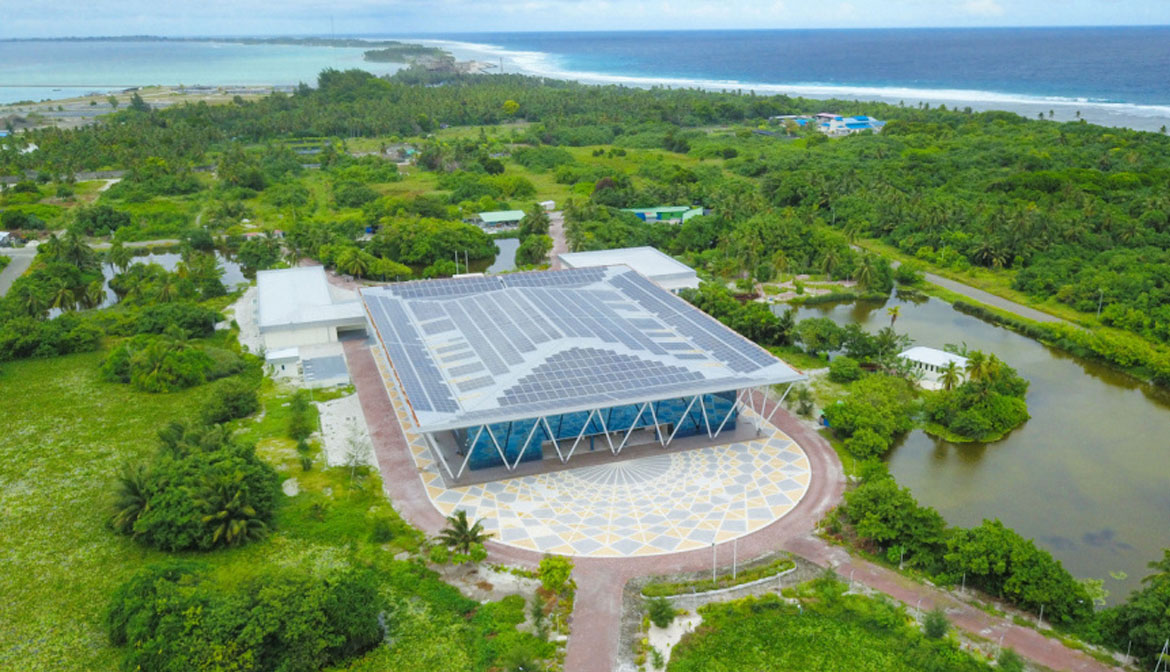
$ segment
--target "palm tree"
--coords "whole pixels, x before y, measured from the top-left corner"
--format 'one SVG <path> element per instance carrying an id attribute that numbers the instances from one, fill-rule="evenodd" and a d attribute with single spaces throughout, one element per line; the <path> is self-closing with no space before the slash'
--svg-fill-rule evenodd
<path id="1" fill-rule="evenodd" d="M 836 246 L 831 246 L 826 249 L 821 261 L 821 269 L 826 275 L 831 277 L 833 271 L 840 265 L 841 257 L 839 250 Z"/>
<path id="2" fill-rule="evenodd" d="M 439 540 L 457 553 L 469 554 L 473 545 L 482 543 L 493 535 L 483 532 L 482 523 L 478 520 L 469 525 L 466 509 L 459 509 L 452 515 L 447 517 L 447 526 L 441 530 L 438 536 Z"/>
<path id="3" fill-rule="evenodd" d="M 95 308 L 100 304 L 105 296 L 105 291 L 104 280 L 100 279 L 96 279 L 87 286 L 85 293 L 86 306 L 90 308 Z"/>
<path id="4" fill-rule="evenodd" d="M 122 241 L 115 241 L 107 253 L 107 260 L 120 272 L 124 272 L 130 265 L 134 257 L 133 251 L 123 245 Z"/>
<path id="5" fill-rule="evenodd" d="M 220 475 L 207 480 L 195 500 L 196 504 L 204 511 L 203 522 L 213 525 L 212 544 L 222 544 L 231 546 L 263 536 L 268 530 L 267 526 L 252 506 L 247 503 L 246 492 L 241 471 L 232 475 Z"/>
<path id="6" fill-rule="evenodd" d="M 119 532 L 123 534 L 131 534 L 135 522 L 145 509 L 148 501 L 149 477 L 147 470 L 142 464 L 132 466 L 127 465 L 117 478 L 115 496 L 114 513 L 111 519 L 112 526 Z"/>
<path id="7" fill-rule="evenodd" d="M 159 285 L 156 297 L 158 301 L 164 303 L 172 301 L 178 298 L 179 292 L 179 287 L 173 276 L 169 275 Z"/>
<path id="8" fill-rule="evenodd" d="M 955 361 L 949 361 L 943 369 L 940 379 L 943 389 L 949 391 L 955 388 L 961 380 L 961 374 L 958 366 Z"/>
<path id="9" fill-rule="evenodd" d="M 895 306 L 887 308 L 887 313 L 890 318 L 890 327 L 894 326 L 895 323 L 900 314 L 900 306 Z"/>
<path id="10" fill-rule="evenodd" d="M 865 254 L 861 258 L 857 266 L 854 271 L 853 278 L 862 289 L 871 289 L 877 279 L 877 269 L 875 264 L 873 255 L 869 254 Z"/>
<path id="11" fill-rule="evenodd" d="M 352 247 L 348 247 L 340 253 L 336 261 L 336 266 L 338 270 L 345 274 L 357 277 L 362 277 L 368 274 L 369 270 L 368 263 L 361 253 L 361 250 Z"/>
<path id="12" fill-rule="evenodd" d="M 76 304 L 76 297 L 72 288 L 64 284 L 60 284 L 54 292 L 51 302 L 51 307 L 63 310 L 71 310 Z"/>
<path id="13" fill-rule="evenodd" d="M 41 293 L 30 283 L 21 283 L 16 286 L 15 294 L 19 305 L 23 306 L 27 314 L 32 317 L 39 317 L 43 315 L 49 306 L 46 303 Z"/>
<path id="14" fill-rule="evenodd" d="M 988 360 L 986 355 L 982 352 L 977 350 L 971 352 L 967 355 L 966 372 L 968 379 L 974 381 L 985 381 L 988 377 Z"/>

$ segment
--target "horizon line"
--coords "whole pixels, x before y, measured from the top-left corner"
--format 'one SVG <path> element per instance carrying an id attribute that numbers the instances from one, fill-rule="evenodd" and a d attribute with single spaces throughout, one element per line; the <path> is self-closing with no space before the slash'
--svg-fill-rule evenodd
<path id="1" fill-rule="evenodd" d="M 144 33 L 108 35 L 48 35 L 24 37 L 0 37 L 1 42 L 66 41 L 103 40 L 107 41 L 145 39 L 172 40 L 255 39 L 302 39 L 306 38 L 327 39 L 352 39 L 415 36 L 498 35 L 563 33 L 570 34 L 716 32 L 782 32 L 791 31 L 814 32 L 839 32 L 939 30 L 964 30 L 977 31 L 1033 29 L 1037 30 L 1082 29 L 1137 29 L 1170 28 L 1170 23 L 1153 23 L 1149 24 L 1072 24 L 968 26 L 947 25 L 927 26 L 839 27 L 726 28 L 670 28 L 658 29 L 628 28 L 597 30 L 562 30 L 420 31 L 328 34 L 314 33 L 181 34 Z"/>

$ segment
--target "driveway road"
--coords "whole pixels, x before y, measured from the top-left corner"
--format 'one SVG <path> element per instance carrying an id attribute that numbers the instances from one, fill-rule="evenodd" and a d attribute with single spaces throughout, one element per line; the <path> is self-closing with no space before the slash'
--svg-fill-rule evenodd
<path id="1" fill-rule="evenodd" d="M 37 247 L 25 247 L 23 248 L 0 248 L 0 256 L 7 256 L 12 259 L 11 263 L 0 272 L 0 296 L 4 296 L 11 287 L 15 280 L 25 273 L 31 264 L 37 253 Z"/>

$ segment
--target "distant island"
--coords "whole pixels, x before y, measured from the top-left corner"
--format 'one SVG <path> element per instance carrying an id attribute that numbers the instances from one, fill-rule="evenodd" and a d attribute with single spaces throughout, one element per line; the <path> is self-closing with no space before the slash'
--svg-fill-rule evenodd
<path id="1" fill-rule="evenodd" d="M 392 40 L 371 40 L 351 38 L 294 37 L 173 37 L 143 35 L 126 36 L 2 39 L 1 42 L 185 42 L 253 45 L 352 48 L 366 48 L 362 56 L 365 61 L 383 63 L 414 63 L 419 61 L 431 67 L 437 64 L 446 65 L 448 70 L 453 67 L 454 59 L 451 54 L 439 48 Z"/>

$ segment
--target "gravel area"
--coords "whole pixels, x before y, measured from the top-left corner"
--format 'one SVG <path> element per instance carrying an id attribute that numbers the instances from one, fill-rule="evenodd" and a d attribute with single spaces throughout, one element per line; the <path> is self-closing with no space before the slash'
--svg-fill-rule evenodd
<path id="1" fill-rule="evenodd" d="M 351 395 L 327 402 L 317 403 L 320 416 L 323 450 L 328 466 L 349 466 L 355 462 L 360 465 L 378 466 L 375 461 L 368 429 L 358 396 L 352 393 Z"/>
<path id="2" fill-rule="evenodd" d="M 257 290 L 256 286 L 250 286 L 238 300 L 229 306 L 225 312 L 229 322 L 233 318 L 239 326 L 238 340 L 250 353 L 260 353 L 263 348 L 263 340 L 260 334 L 257 319 L 256 302 Z"/>

